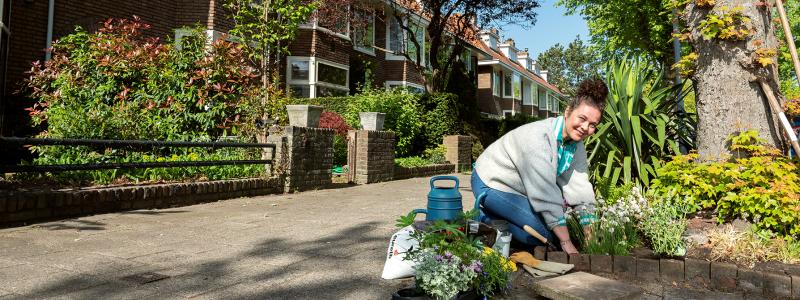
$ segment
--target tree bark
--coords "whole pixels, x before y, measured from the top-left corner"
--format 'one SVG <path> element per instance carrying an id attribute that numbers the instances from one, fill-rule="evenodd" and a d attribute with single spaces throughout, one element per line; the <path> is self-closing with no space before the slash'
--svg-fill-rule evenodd
<path id="1" fill-rule="evenodd" d="M 768 9 L 756 1 L 730 0 L 719 0 L 713 9 L 695 7 L 694 1 L 685 8 L 685 19 L 690 30 L 692 45 L 698 55 L 694 84 L 697 100 L 697 151 L 702 160 L 720 160 L 730 153 L 727 141 L 728 137 L 742 131 L 750 129 L 758 130 L 760 137 L 777 148 L 781 145 L 782 136 L 777 129 L 777 121 L 770 109 L 765 95 L 756 79 L 762 79 L 777 90 L 772 67 L 764 67 L 754 62 L 755 51 L 760 48 L 778 49 L 778 45 Z M 750 35 L 742 41 L 733 41 L 716 38 L 705 40 L 699 26 L 708 14 L 719 10 L 723 7 L 733 8 L 738 6 L 742 7 L 744 15 L 750 18 Z"/>

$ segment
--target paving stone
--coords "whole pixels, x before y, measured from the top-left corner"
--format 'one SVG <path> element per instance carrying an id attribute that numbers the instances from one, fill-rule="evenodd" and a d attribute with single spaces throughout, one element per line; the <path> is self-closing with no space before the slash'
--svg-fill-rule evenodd
<path id="1" fill-rule="evenodd" d="M 613 256 L 607 255 L 598 255 L 594 254 L 590 255 L 591 273 L 598 273 L 613 274 Z"/>
<path id="2" fill-rule="evenodd" d="M 634 279 L 636 276 L 636 258 L 631 256 L 614 256 L 613 260 L 614 264 L 613 273 L 623 279 Z"/>
<path id="3" fill-rule="evenodd" d="M 577 271 L 584 271 L 589 272 L 591 271 L 590 256 L 587 254 L 574 254 L 569 256 L 569 264 L 573 264 L 574 266 L 574 270 Z"/>
<path id="4" fill-rule="evenodd" d="M 684 265 L 684 261 L 671 259 L 661 259 L 659 263 L 660 263 L 660 276 L 661 280 L 667 283 L 678 283 L 684 281 L 685 272 Z"/>
<path id="5" fill-rule="evenodd" d="M 800 299 L 800 276 L 791 276 L 792 288 L 791 286 L 792 294 L 792 299 Z"/>
<path id="6" fill-rule="evenodd" d="M 552 251 L 547 253 L 547 260 L 550 261 L 562 263 L 568 263 L 568 257 L 566 253 L 561 251 Z"/>
<path id="7" fill-rule="evenodd" d="M 639 258 L 636 262 L 636 275 L 637 279 L 642 280 L 653 281 L 658 280 L 660 276 L 659 265 L 659 260 L 653 259 L 649 259 Z"/>
<path id="8" fill-rule="evenodd" d="M 690 283 L 696 286 L 701 286 L 706 287 L 710 285 L 710 262 L 702 260 L 688 258 L 684 261 L 685 271 L 685 280 Z"/>
<path id="9" fill-rule="evenodd" d="M 764 288 L 764 278 L 762 273 L 752 270 L 742 268 L 738 270 L 737 282 L 739 289 L 744 291 L 749 294 L 758 295 L 762 295 Z"/>
<path id="10" fill-rule="evenodd" d="M 585 299 L 641 299 L 644 295 L 644 291 L 639 287 L 626 283 L 598 276 L 583 272 L 577 272 L 536 282 L 533 284 L 533 288 L 539 295 L 556 300 L 568 299 L 572 300 Z"/>
<path id="11" fill-rule="evenodd" d="M 786 299 L 791 298 L 792 294 L 792 277 L 780 274 L 764 273 L 764 295 L 771 298 Z"/>
<path id="12" fill-rule="evenodd" d="M 724 263 L 713 262 L 710 266 L 710 274 L 711 286 L 715 289 L 725 291 L 731 291 L 735 289 L 737 285 L 737 266 L 732 264 Z"/>

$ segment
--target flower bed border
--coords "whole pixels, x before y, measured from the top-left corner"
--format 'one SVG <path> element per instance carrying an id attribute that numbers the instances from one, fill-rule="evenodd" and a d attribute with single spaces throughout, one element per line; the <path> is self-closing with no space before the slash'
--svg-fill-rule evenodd
<path id="1" fill-rule="evenodd" d="M 726 292 L 739 291 L 751 296 L 761 296 L 785 299 L 800 299 L 800 276 L 761 272 L 727 263 L 715 262 L 689 258 L 683 260 L 662 258 L 658 259 L 639 258 L 632 256 L 624 256 L 583 254 L 568 256 L 563 252 L 547 252 L 544 247 L 535 247 L 534 252 L 536 259 L 575 264 L 575 271 L 587 271 L 595 274 L 610 275 L 623 279 L 649 282 L 676 283 L 683 283 Z"/>

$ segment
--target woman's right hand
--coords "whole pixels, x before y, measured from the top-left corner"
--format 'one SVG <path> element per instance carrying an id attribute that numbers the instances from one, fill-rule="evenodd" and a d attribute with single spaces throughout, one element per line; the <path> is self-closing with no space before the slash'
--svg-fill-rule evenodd
<path id="1" fill-rule="evenodd" d="M 578 254 L 578 251 L 576 247 L 572 244 L 571 240 L 567 240 L 565 241 L 561 241 L 560 245 L 561 245 L 562 250 L 568 254 L 568 255 L 577 254 Z"/>

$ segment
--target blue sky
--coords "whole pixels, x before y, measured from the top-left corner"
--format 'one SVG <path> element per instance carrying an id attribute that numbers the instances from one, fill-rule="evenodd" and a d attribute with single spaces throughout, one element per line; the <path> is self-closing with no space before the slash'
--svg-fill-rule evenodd
<path id="1" fill-rule="evenodd" d="M 541 53 L 557 43 L 565 45 L 574 40 L 576 35 L 580 35 L 582 40 L 587 41 L 588 37 L 588 29 L 585 21 L 580 15 L 565 16 L 566 10 L 562 7 L 555 7 L 556 0 L 543 0 L 539 2 L 541 6 L 537 11 L 538 15 L 536 24 L 527 28 L 514 25 L 509 25 L 499 28 L 501 32 L 501 41 L 512 37 L 515 41 L 516 47 L 521 50 L 528 48 L 534 60 Z"/>

